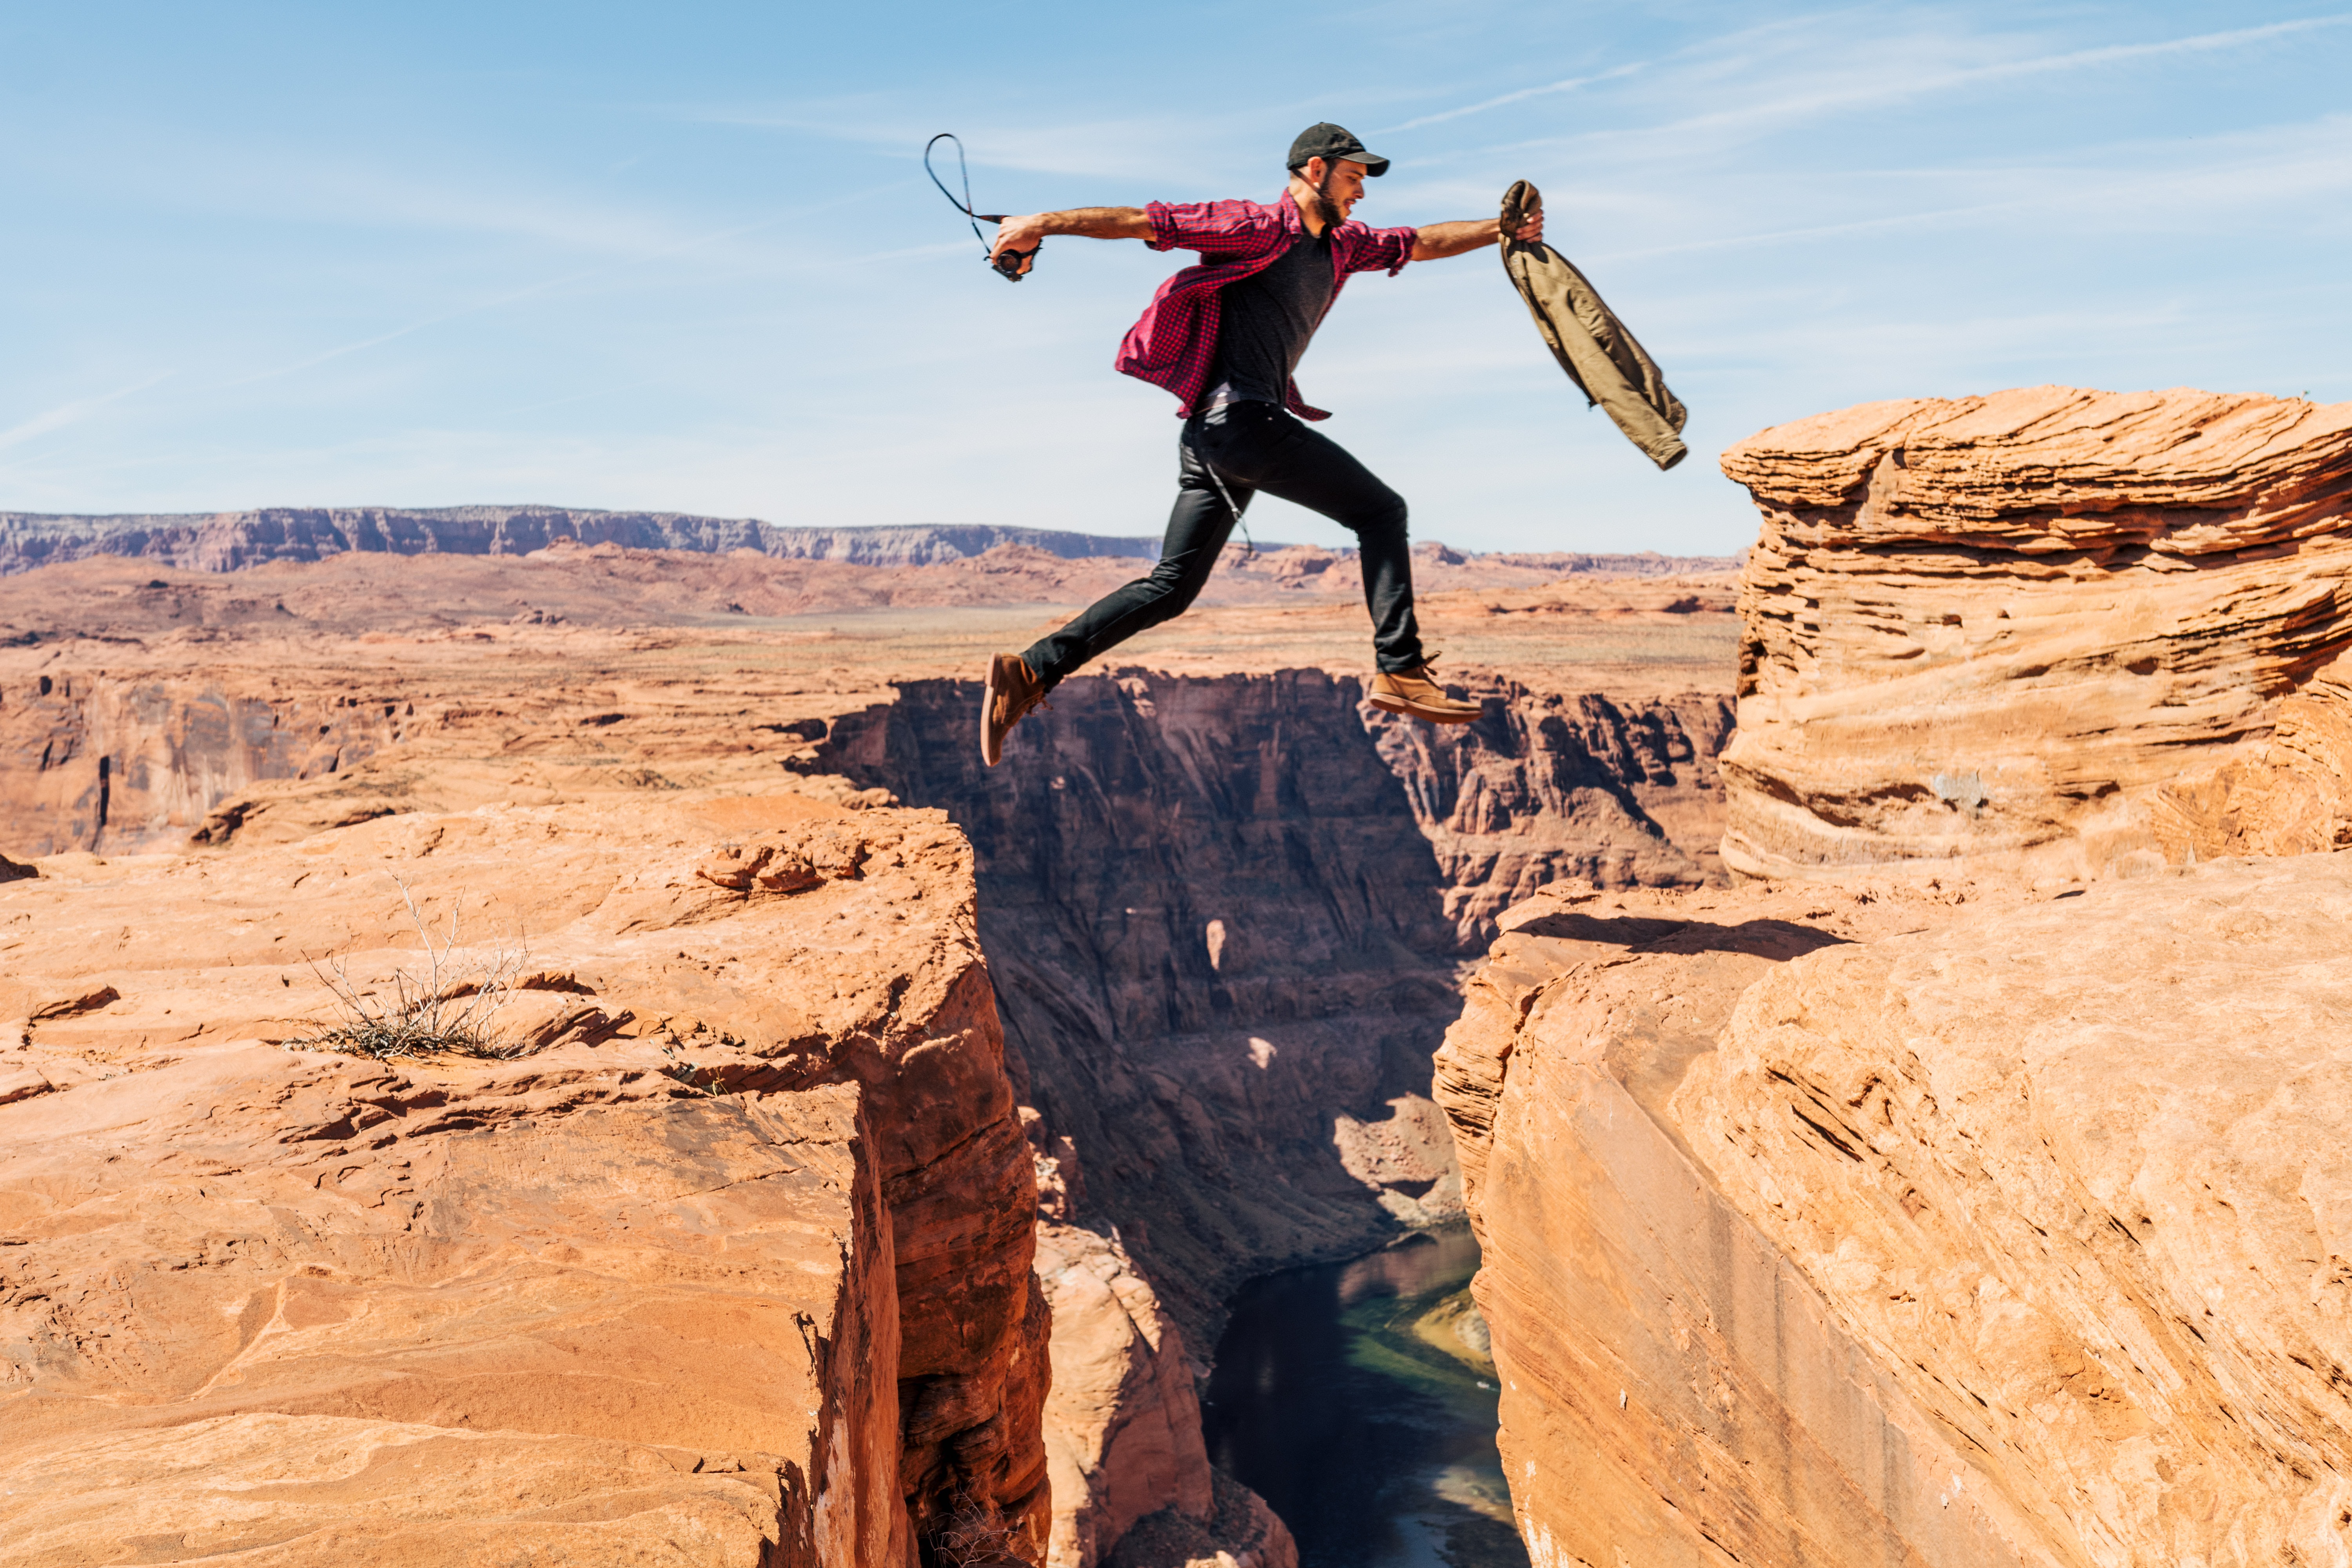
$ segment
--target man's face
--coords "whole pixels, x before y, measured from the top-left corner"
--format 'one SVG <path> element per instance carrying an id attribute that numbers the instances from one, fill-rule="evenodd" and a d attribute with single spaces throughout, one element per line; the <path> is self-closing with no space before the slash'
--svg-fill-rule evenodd
<path id="1" fill-rule="evenodd" d="M 1328 161 L 1312 158 L 1302 174 L 1308 184 L 1318 187 L 1323 210 L 1318 215 L 1326 224 L 1334 225 L 1346 222 L 1354 205 L 1364 195 L 1365 165 L 1345 159 Z"/>
<path id="2" fill-rule="evenodd" d="M 1354 205 L 1362 199 L 1364 194 L 1365 166 L 1360 163 L 1343 159 L 1337 161 L 1332 170 L 1325 193 L 1329 200 L 1339 208 L 1343 218 L 1350 213 Z"/>

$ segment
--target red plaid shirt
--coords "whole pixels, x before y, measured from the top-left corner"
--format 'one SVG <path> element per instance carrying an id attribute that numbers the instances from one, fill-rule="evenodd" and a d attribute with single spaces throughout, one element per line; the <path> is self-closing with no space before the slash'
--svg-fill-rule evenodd
<path id="1" fill-rule="evenodd" d="M 1180 401 L 1179 416 L 1190 416 L 1202 396 L 1215 357 L 1221 317 L 1221 291 L 1224 286 L 1265 269 L 1307 231 L 1296 204 L 1286 192 L 1273 208 L 1244 200 L 1173 205 L 1153 202 L 1146 210 L 1154 232 L 1149 246 L 1155 249 L 1188 248 L 1203 253 L 1204 260 L 1167 279 L 1122 342 L 1115 368 L 1171 392 Z M 1377 228 L 1351 220 L 1330 230 L 1335 276 L 1330 301 L 1335 303 L 1347 276 L 1384 268 L 1392 277 L 1410 260 L 1417 231 L 1412 227 Z M 1323 420 L 1329 414 L 1304 404 L 1294 379 L 1286 388 L 1287 407 L 1307 420 Z"/>

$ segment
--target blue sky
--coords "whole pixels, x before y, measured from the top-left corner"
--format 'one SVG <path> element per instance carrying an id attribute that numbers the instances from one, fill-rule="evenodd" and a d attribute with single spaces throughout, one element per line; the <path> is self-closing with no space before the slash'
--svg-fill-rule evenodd
<path id="1" fill-rule="evenodd" d="M 1301 368 L 1306 395 L 1339 414 L 1326 427 L 1409 498 L 1416 534 L 1471 548 L 1731 551 L 1753 534 L 1748 501 L 1714 467 L 1721 447 L 1767 426 L 1865 400 L 2056 382 L 2119 389 L 2179 385 L 2352 399 L 2352 12 L 2291 5 L 1601 5 L 1402 0 L 1329 10 L 1288 5 L 520 5 L 33 6 L 0 7 L 0 509 L 87 511 L 521 501 L 756 516 L 792 525 L 968 521 L 1156 534 L 1175 473 L 1171 399 L 1108 368 L 1118 337 L 1176 259 L 1132 245 L 1057 239 L 1018 287 L 995 279 L 916 160 L 932 131 L 961 132 L 982 210 L 1274 195 L 1291 135 L 1328 117 L 1398 161 L 1358 216 L 1388 224 L 1484 216 L 1517 176 L 1545 189 L 1551 234 L 1648 345 L 1691 410 L 1692 460 L 1661 476 L 1552 367 L 1491 251 L 1353 283 Z M 1253 518 L 1261 537 L 1340 541 L 1321 520 L 1267 500 Z"/>

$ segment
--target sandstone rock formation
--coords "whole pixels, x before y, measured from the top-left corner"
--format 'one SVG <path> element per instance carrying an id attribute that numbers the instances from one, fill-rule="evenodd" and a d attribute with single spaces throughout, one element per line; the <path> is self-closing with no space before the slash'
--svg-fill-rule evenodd
<path id="1" fill-rule="evenodd" d="M 1486 1251 L 1477 1287 L 1504 1382 L 1502 1445 L 1522 1531 L 1537 1563 L 2094 1563 L 2342 1561 L 2352 1535 L 2352 1415 L 2341 1388 L 2352 1244 L 2340 1234 L 2343 1033 L 2352 986 L 2334 936 L 2352 904 L 2352 858 L 2320 856 L 2199 866 L 2041 901 L 1996 886 L 1900 884 L 1654 895 L 1545 894 L 1515 910 L 1440 1058 L 1439 1093 L 1461 1137 L 1468 1202 Z"/>
<path id="2" fill-rule="evenodd" d="M 1726 864 L 1751 876 L 1834 875 L 1855 866 L 2004 855 L 2049 882 L 2164 859 L 2164 847 L 2231 842 L 2218 817 L 2158 832 L 2157 795 L 2188 768 L 2267 740 L 2291 694 L 2333 702 L 2313 676 L 2352 646 L 2352 405 L 2185 391 L 2123 395 L 2045 386 L 1972 398 L 1873 404 L 1769 430 L 1727 451 L 1722 467 L 1757 500 L 1764 529 L 1744 571 L 1738 733 L 1723 760 L 1729 795 Z"/>
<path id="3" fill-rule="evenodd" d="M 1045 1306 L 1031 1273 L 1033 1181 L 972 920 L 969 849 L 937 813 L 833 811 L 804 797 L 702 794 L 617 814 L 574 806 L 404 815 L 229 857 L 51 857 L 0 891 L 0 1534 L 39 1563 L 173 1562 L 237 1552 L 257 1563 L 520 1561 L 900 1564 L 950 1542 L 974 1561 L 1042 1562 L 1046 1530 Z M 332 1029 L 451 948 L 437 989 L 509 986 L 489 1052 L 375 1060 L 331 1048 Z M 306 959 L 331 954 L 355 1004 L 337 1004 Z"/>
<path id="4" fill-rule="evenodd" d="M 2168 862 L 2181 864 L 2231 855 L 2294 855 L 2352 847 L 2352 659 L 2341 658 L 2320 669 L 2279 705 L 2270 739 L 2189 769 L 2154 792 L 2148 806 L 2152 830 Z"/>

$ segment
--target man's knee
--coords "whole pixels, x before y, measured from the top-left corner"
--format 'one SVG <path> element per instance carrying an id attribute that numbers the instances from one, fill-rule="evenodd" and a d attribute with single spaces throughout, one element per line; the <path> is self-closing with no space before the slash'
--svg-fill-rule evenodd
<path id="1" fill-rule="evenodd" d="M 1206 573 L 1189 573 L 1171 575 L 1164 580 L 1164 590 L 1155 607 L 1160 619 L 1173 618 L 1188 610 L 1198 597 L 1206 581 Z"/>
<path id="2" fill-rule="evenodd" d="M 1189 571 L 1183 563 L 1164 560 L 1142 581 L 1143 597 L 1137 610 L 1138 617 L 1153 626 L 1179 616 L 1191 606 L 1200 592 L 1206 574 Z"/>
<path id="3" fill-rule="evenodd" d="M 1348 521 L 1363 543 L 1386 542 L 1404 540 L 1408 533 L 1408 508 L 1403 499 L 1395 492 L 1383 487 L 1377 496 L 1369 498 Z"/>

